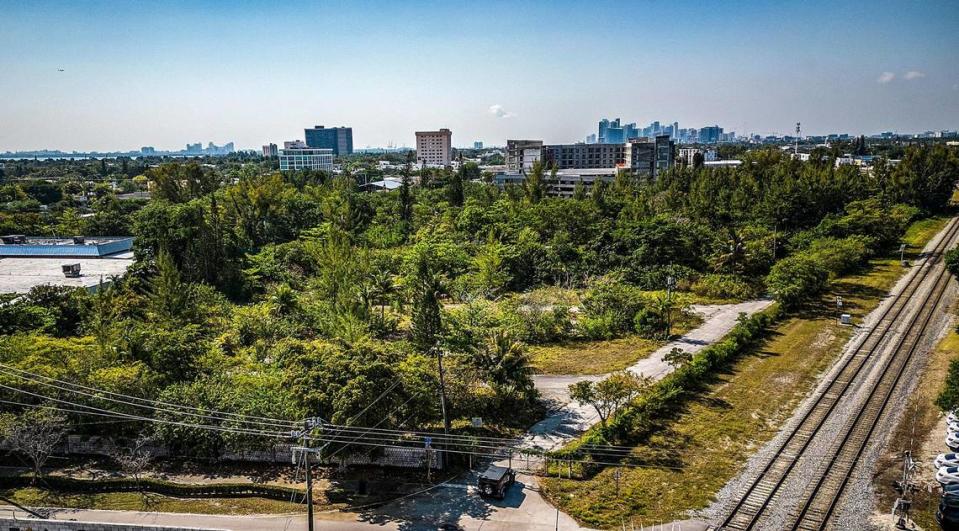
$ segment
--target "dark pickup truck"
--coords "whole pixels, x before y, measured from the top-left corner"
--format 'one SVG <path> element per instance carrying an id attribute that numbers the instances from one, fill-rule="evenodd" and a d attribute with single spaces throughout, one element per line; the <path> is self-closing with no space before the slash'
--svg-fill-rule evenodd
<path id="1" fill-rule="evenodd" d="M 515 472 L 509 468 L 499 466 L 491 465 L 478 477 L 478 485 L 481 495 L 487 497 L 492 497 L 498 499 L 504 499 L 506 491 L 515 481 Z"/>

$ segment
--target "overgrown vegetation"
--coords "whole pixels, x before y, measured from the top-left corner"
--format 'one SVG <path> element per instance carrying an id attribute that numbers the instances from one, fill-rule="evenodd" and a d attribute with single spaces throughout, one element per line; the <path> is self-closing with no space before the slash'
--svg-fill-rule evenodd
<path id="1" fill-rule="evenodd" d="M 10 233 L 134 234 L 136 263 L 126 278 L 94 293 L 46 287 L 0 305 L 0 364 L 114 393 L 263 418 L 293 420 L 311 416 L 357 425 L 430 429 L 440 427 L 438 354 L 443 351 L 448 412 L 455 429 L 477 416 L 496 433 L 521 429 L 539 413 L 527 347 L 639 337 L 660 340 L 668 336 L 694 293 L 711 298 L 740 299 L 771 291 L 787 310 L 799 309 L 828 285 L 829 279 L 853 271 L 896 244 L 908 221 L 943 209 L 957 178 L 956 154 L 938 146 L 910 149 L 896 167 L 880 163 L 867 173 L 825 159 L 803 164 L 773 150 L 748 153 L 739 168 L 675 168 L 652 180 L 625 175 L 576 199 L 549 199 L 533 184 L 499 190 L 482 180 L 475 167 L 442 171 L 406 168 L 401 189 L 384 194 L 359 191 L 352 163 L 342 175 L 274 173 L 267 161 L 231 160 L 221 166 L 173 163 L 135 170 L 104 166 L 93 188 L 72 163 L 41 165 L 25 179 L 4 182 L 1 223 Z M 226 449 L 267 447 L 271 440 L 235 430 L 236 420 L 218 419 L 219 432 L 170 423 L 155 428 L 157 440 L 177 451 L 215 459 Z M 747 321 L 727 341 L 731 352 L 715 349 L 682 365 L 670 379 L 675 388 L 654 387 L 667 402 L 706 376 L 768 323 Z M 658 405 L 652 400 L 648 409 L 634 405 L 610 419 L 608 437 L 625 440 Z M 70 402 L 174 421 L 177 414 L 68 393 Z M 150 201 L 120 202 L 115 190 L 101 181 L 112 175 L 152 194 Z M 4 371 L 0 383 L 48 397 L 61 392 Z M 119 423 L 112 432 L 133 439 L 149 428 L 146 422 Z M 5 389 L 2 399 L 37 405 L 41 400 Z M 535 300 L 528 295 L 568 290 L 578 296 Z M 663 294 L 671 278 L 677 289 Z"/>

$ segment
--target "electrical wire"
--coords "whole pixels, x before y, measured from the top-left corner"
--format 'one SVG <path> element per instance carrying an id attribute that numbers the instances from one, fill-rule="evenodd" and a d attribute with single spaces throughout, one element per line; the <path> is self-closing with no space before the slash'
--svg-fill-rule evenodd
<path id="1" fill-rule="evenodd" d="M 0 384 L 1 388 L 39 398 L 89 409 L 83 410 L 53 407 L 52 409 L 76 414 L 123 418 L 130 418 L 147 422 L 172 425 L 238 434 L 262 436 L 279 439 L 288 439 L 289 436 L 285 434 L 243 429 L 233 429 L 216 426 L 185 423 L 132 415 L 78 404 L 71 404 L 59 399 Z M 397 444 L 385 444 L 381 442 L 371 442 L 361 441 L 357 438 L 348 438 L 344 436 L 320 436 L 308 436 L 309 440 L 331 443 L 343 443 L 376 448 L 397 447 Z M 652 468 L 681 469 L 677 467 L 661 466 L 631 463 L 609 462 L 590 460 L 563 459 L 559 460 L 569 465 L 578 464 L 593 465 L 622 466 L 638 468 Z M 501 453 L 505 448 L 499 448 L 497 452 L 481 452 L 447 448 L 443 450 L 448 453 L 489 458 L 503 457 Z M 4 403 L 10 403 L 27 407 L 41 408 L 50 406 L 21 403 L 3 400 Z M 408 445 L 400 448 L 410 448 Z"/>
<path id="2" fill-rule="evenodd" d="M 214 410 L 207 410 L 185 405 L 141 398 L 56 379 L 0 363 L 0 372 L 12 371 L 16 377 L 65 391 L 100 400 L 107 400 L 119 404 L 196 417 L 201 419 L 221 421 L 238 421 L 245 424 L 289 428 L 296 426 L 295 422 L 260 416 L 250 415 Z M 481 442 L 489 444 L 520 445 L 524 440 L 520 438 L 511 438 L 462 435 L 410 430 L 391 430 L 375 427 L 371 428 L 353 427 L 349 425 L 398 385 L 401 380 L 397 380 L 359 413 L 353 416 L 347 425 L 323 424 L 333 429 L 361 431 L 365 434 L 370 432 L 391 433 L 409 433 L 428 436 L 436 440 L 452 442 L 458 440 Z M 632 447 L 624 446 L 587 444 L 580 447 L 594 450 L 628 453 L 632 451 Z M 176 411 L 168 408 L 174 408 L 200 412 L 200 414 Z M 126 399 L 127 400 L 111 399 L 98 395 L 107 395 Z M 96 394 L 78 391 L 72 387 L 86 390 Z M 54 382 L 61 385 L 56 385 L 44 382 Z M 46 381 L 39 383 L 38 379 Z"/>
<path id="3" fill-rule="evenodd" d="M 207 416 L 221 415 L 225 416 L 259 420 L 279 426 L 294 426 L 296 422 L 280 420 L 273 418 L 214 410 L 206 410 L 186 405 L 171 403 L 132 396 L 70 382 L 23 370 L 0 362 L 0 372 L 11 372 L 23 379 L 36 379 L 89 391 L 98 395 L 92 395 L 71 389 L 62 389 L 67 391 L 94 397 L 98 399 L 108 399 L 99 394 L 126 399 L 126 402 L 115 400 L 111 401 L 139 407 L 151 407 L 158 409 L 154 404 L 170 408 L 185 409 L 202 413 L 208 411 Z M 132 403 L 134 402 L 143 402 L 143 405 Z"/>
<path id="4" fill-rule="evenodd" d="M 89 411 L 68 410 L 76 413 L 97 414 L 118 418 L 127 418 L 149 422 L 195 428 L 239 434 L 266 436 L 288 439 L 290 435 L 277 432 L 269 432 L 262 430 L 253 430 L 242 428 L 231 428 L 219 426 L 194 424 L 129 414 L 66 401 L 57 398 L 39 394 L 5 385 L 0 383 L 0 388 L 46 400 L 70 406 L 84 408 Z"/>
<path id="5" fill-rule="evenodd" d="M 0 362 L 0 371 L 21 379 L 63 391 L 100 400 L 106 400 L 114 403 L 178 415 L 184 415 L 200 419 L 275 427 L 293 427 L 293 421 L 282 421 L 268 417 L 239 414 L 214 410 L 209 410 L 210 414 L 198 414 L 191 411 L 205 411 L 194 407 L 140 398 L 64 381 L 15 368 Z M 423 440 L 427 437 L 446 445 L 457 445 L 468 444 L 473 447 L 499 450 L 492 445 L 515 446 L 521 445 L 524 439 L 448 434 L 410 430 L 400 430 L 379 428 L 385 418 L 372 427 L 357 427 L 324 423 L 324 427 L 332 430 L 336 433 L 359 433 L 357 439 L 365 437 L 371 433 L 418 437 Z M 598 445 L 591 444 L 581 446 L 571 453 L 623 458 L 633 451 L 631 447 L 610 445 Z M 367 411 L 400 383 L 398 379 L 387 389 L 357 414 L 352 417 L 348 423 L 353 421 Z M 128 400 L 121 400 L 93 394 L 72 387 L 93 391 L 100 394 L 121 397 Z M 150 421 L 149 418 L 135 415 L 127 415 L 132 420 Z M 241 429 L 240 433 L 255 434 L 260 430 Z M 530 452 L 520 448 L 521 453 L 546 453 L 544 452 Z M 219 426 L 220 431 L 226 431 L 223 426 Z M 91 406 L 79 405 L 90 410 Z M 412 397 L 399 407 L 411 401 Z M 159 404 L 166 407 L 159 407 L 152 404 Z M 48 382 L 55 382 L 62 385 L 57 385 Z M 274 432 L 271 436 L 280 436 Z"/>

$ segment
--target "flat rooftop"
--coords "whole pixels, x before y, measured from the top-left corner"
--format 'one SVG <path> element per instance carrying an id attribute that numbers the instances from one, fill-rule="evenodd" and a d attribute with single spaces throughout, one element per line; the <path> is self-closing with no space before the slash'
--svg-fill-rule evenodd
<path id="1" fill-rule="evenodd" d="M 73 238 L 54 238 L 16 235 L 5 235 L 0 238 L 0 257 L 73 257 L 77 258 L 88 257 L 104 257 L 132 251 L 133 237 L 85 237 L 81 239 Z"/>
<path id="2" fill-rule="evenodd" d="M 96 288 L 102 279 L 104 283 L 109 283 L 112 276 L 123 276 L 134 261 L 132 258 L 78 258 L 16 257 L 14 258 L 0 258 L 0 293 L 26 293 L 35 286 L 48 285 L 79 287 L 90 289 Z M 62 265 L 80 263 L 81 273 L 80 278 L 68 278 L 63 275 Z"/>

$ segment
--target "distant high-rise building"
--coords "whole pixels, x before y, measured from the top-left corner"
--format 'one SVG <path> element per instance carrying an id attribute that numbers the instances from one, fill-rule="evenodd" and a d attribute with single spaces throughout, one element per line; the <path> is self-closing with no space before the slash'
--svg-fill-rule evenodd
<path id="1" fill-rule="evenodd" d="M 278 157 L 278 148 L 277 144 L 273 143 L 266 144 L 262 148 L 264 157 L 269 158 Z"/>
<path id="2" fill-rule="evenodd" d="M 146 147 L 141 147 L 140 151 L 141 155 L 151 155 L 155 154 L 155 148 L 151 146 L 144 146 Z"/>
<path id="3" fill-rule="evenodd" d="M 196 143 L 194 144 L 186 144 L 186 152 L 190 154 L 198 154 L 202 153 L 202 143 Z"/>
<path id="4" fill-rule="evenodd" d="M 598 126 L 598 143 L 605 143 L 607 136 L 607 132 L 611 124 L 609 120 L 604 118 L 599 121 Z"/>
<path id="5" fill-rule="evenodd" d="M 278 152 L 280 171 L 313 170 L 319 170 L 332 173 L 333 169 L 333 159 L 334 155 L 332 149 L 322 148 L 297 147 L 291 148 L 286 147 Z"/>
<path id="6" fill-rule="evenodd" d="M 699 143 L 717 143 L 721 141 L 723 132 L 723 128 L 716 125 L 701 128 L 699 131 Z"/>
<path id="7" fill-rule="evenodd" d="M 598 143 L 603 144 L 623 143 L 625 140 L 625 131 L 618 117 L 614 120 L 603 119 L 599 122 L 598 129 Z M 630 124 L 635 130 L 635 124 Z"/>
<path id="8" fill-rule="evenodd" d="M 482 141 L 474 141 L 473 145 L 473 149 L 479 150 L 483 149 L 484 145 Z"/>
<path id="9" fill-rule="evenodd" d="M 588 134 L 585 140 L 585 143 L 589 144 L 593 144 L 597 143 L 597 135 L 595 134 Z"/>
<path id="10" fill-rule="evenodd" d="M 284 141 L 284 149 L 304 149 L 308 147 L 304 141 L 300 140 L 295 140 L 291 141 Z"/>
<path id="11" fill-rule="evenodd" d="M 734 140 L 735 136 L 732 132 L 724 134 L 722 128 L 717 125 L 702 130 L 692 129 L 680 129 L 678 122 L 666 123 L 655 121 L 640 129 L 635 123 L 622 124 L 621 118 L 615 120 L 603 119 L 599 121 L 598 135 L 591 135 L 586 137 L 586 143 L 625 143 L 637 138 L 652 138 L 662 135 L 667 135 L 676 143 L 714 143 Z"/>
<path id="12" fill-rule="evenodd" d="M 336 127 L 328 128 L 318 125 L 313 128 L 305 129 L 305 141 L 308 147 L 333 150 L 333 154 L 337 156 L 348 155 L 353 153 L 353 140 L 351 127 Z"/>
<path id="13" fill-rule="evenodd" d="M 448 129 L 444 128 L 437 131 L 419 131 L 415 133 L 416 139 L 416 151 L 417 163 L 424 165 L 441 166 L 445 166 L 450 164 L 452 155 L 451 140 L 452 132 Z"/>

